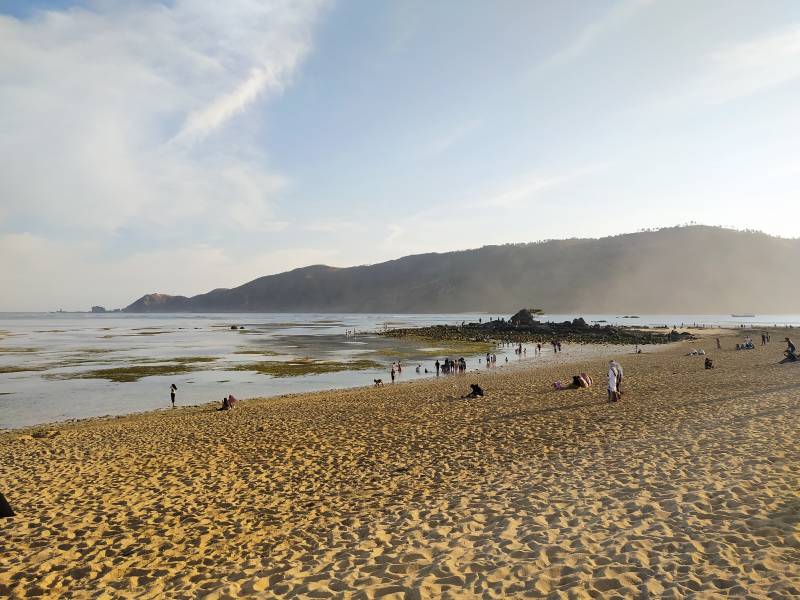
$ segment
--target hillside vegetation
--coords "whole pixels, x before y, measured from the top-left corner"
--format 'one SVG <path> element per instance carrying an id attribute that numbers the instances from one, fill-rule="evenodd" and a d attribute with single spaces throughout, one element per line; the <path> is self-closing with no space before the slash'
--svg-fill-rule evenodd
<path id="1" fill-rule="evenodd" d="M 592 239 L 572 239 L 486 247 L 464 251 L 415 255 L 373 265 L 344 268 L 316 265 L 256 279 L 233 289 L 220 289 L 192 297 L 148 294 L 124 309 L 128 312 L 384 312 L 417 313 L 487 311 L 515 312 L 520 306 L 537 306 L 551 312 L 729 313 L 734 312 L 778 313 L 800 312 L 800 240 L 771 237 L 765 234 L 702 226 L 691 226 Z"/>

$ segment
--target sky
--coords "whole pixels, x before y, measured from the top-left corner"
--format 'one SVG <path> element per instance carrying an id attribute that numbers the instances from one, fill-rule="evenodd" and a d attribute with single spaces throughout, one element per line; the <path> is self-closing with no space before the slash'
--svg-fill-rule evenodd
<path id="1" fill-rule="evenodd" d="M 301 0 L 0 0 L 0 311 L 87 310 L 92 304 L 122 308 L 145 293 L 194 294 L 311 264 L 346 266 L 375 263 L 410 254 L 569 237 L 596 237 L 691 222 L 760 230 L 787 238 L 800 235 L 800 1 L 664 0 L 398 2 Z"/>

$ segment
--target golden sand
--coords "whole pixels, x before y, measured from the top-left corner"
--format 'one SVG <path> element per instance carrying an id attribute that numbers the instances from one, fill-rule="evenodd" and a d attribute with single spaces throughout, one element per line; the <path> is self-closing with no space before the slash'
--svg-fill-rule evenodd
<path id="1" fill-rule="evenodd" d="M 227 414 L 205 407 L 56 426 L 43 439 L 22 431 L 0 436 L 0 488 L 19 515 L 0 521 L 0 596 L 181 598 L 246 596 L 311 598 L 728 597 L 800 597 L 800 364 L 779 365 L 781 344 L 749 351 L 716 351 L 711 338 L 637 355 L 618 355 L 626 370 L 624 400 L 606 404 L 605 358 L 531 369 L 499 369 L 490 374 L 443 377 L 438 380 L 245 402 Z M 597 384 L 590 390 L 554 391 L 551 383 L 582 371 L 594 374 Z M 690 346 L 705 348 L 718 367 L 704 371 L 703 358 L 682 356 Z M 483 400 L 458 399 L 475 380 L 488 391 Z"/>

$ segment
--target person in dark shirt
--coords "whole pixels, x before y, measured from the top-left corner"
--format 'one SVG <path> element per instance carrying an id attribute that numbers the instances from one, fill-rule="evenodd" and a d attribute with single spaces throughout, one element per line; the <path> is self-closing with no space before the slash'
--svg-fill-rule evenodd
<path id="1" fill-rule="evenodd" d="M 786 336 L 785 340 L 787 344 L 787 348 L 785 352 L 786 357 L 791 361 L 795 361 L 798 360 L 797 352 L 796 347 L 790 339 Z"/>

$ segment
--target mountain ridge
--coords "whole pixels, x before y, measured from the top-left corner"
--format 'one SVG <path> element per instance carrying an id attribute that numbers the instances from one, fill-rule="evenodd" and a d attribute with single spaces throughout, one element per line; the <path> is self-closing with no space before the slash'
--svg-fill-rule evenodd
<path id="1" fill-rule="evenodd" d="M 541 306 L 552 312 L 730 313 L 735 312 L 779 313 L 797 311 L 800 298 L 800 240 L 774 237 L 762 233 L 705 226 L 684 226 L 598 238 L 574 238 L 492 246 L 449 252 L 412 255 L 374 264 L 349 267 L 312 265 L 254 279 L 235 288 L 220 288 L 191 297 L 148 293 L 125 308 L 124 312 L 374 312 L 431 313 L 480 311 L 513 312 L 521 306 Z"/>

